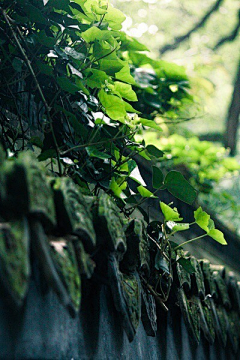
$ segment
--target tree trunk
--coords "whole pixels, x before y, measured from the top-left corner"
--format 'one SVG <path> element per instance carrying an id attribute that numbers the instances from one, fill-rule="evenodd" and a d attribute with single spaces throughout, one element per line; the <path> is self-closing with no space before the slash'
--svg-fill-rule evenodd
<path id="1" fill-rule="evenodd" d="M 239 63 L 236 80 L 232 97 L 232 100 L 229 108 L 226 126 L 225 135 L 225 146 L 230 148 L 230 153 L 232 156 L 235 155 L 236 151 L 237 143 L 237 136 L 239 120 L 240 110 L 240 61 Z"/>

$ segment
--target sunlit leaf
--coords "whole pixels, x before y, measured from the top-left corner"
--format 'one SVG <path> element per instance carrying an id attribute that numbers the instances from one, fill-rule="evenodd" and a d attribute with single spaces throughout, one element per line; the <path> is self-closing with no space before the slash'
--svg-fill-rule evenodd
<path id="1" fill-rule="evenodd" d="M 148 189 L 141 185 L 137 187 L 137 189 L 141 196 L 144 197 L 151 198 L 149 197 L 153 198 L 157 198 L 157 196 L 154 196 L 154 194 L 148 190 Z"/>
<path id="2" fill-rule="evenodd" d="M 187 223 L 183 223 L 177 224 L 177 223 L 173 221 L 169 221 L 166 223 L 167 227 L 172 231 L 170 232 L 174 232 L 183 231 L 189 229 L 189 224 Z"/>
<path id="3" fill-rule="evenodd" d="M 227 245 L 227 243 L 224 237 L 224 234 L 220 231 L 216 229 L 212 229 L 208 232 L 208 236 L 209 236 L 215 240 L 219 243 L 223 245 Z"/>
<path id="4" fill-rule="evenodd" d="M 160 204 L 161 210 L 164 216 L 165 221 L 175 221 L 173 222 L 181 221 L 184 219 L 180 217 L 180 214 L 179 214 L 177 209 L 173 208 L 172 208 L 163 202 L 160 202 Z"/>
<path id="5" fill-rule="evenodd" d="M 101 103 L 105 109 L 107 114 L 111 119 L 120 121 L 124 122 L 124 121 L 126 114 L 125 106 L 123 101 L 118 97 L 114 95 L 110 95 L 105 92 L 104 90 L 100 90 L 99 95 L 99 99 Z"/>
<path id="6" fill-rule="evenodd" d="M 156 124 L 154 120 L 150 120 L 142 118 L 140 118 L 140 123 L 145 126 L 152 128 L 159 131 L 162 131 L 162 128 L 157 124 Z"/>
<path id="7" fill-rule="evenodd" d="M 203 211 L 201 207 L 200 207 L 195 211 L 194 212 L 194 217 L 195 221 L 198 225 L 200 227 L 207 232 L 208 232 L 209 229 L 208 228 L 210 217 L 207 213 Z"/>

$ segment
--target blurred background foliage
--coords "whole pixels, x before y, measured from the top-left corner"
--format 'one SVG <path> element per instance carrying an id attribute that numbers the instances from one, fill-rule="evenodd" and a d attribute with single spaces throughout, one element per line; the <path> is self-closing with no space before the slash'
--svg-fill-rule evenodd
<path id="1" fill-rule="evenodd" d="M 186 74 L 190 77 L 191 89 L 190 94 L 193 95 L 194 103 L 182 109 L 181 113 L 170 114 L 169 119 L 159 117 L 158 121 L 164 130 L 164 135 L 148 131 L 144 136 L 145 141 L 154 143 L 166 151 L 165 156 L 169 161 L 164 163 L 169 165 L 182 166 L 181 171 L 186 172 L 191 171 L 190 178 L 192 183 L 199 189 L 199 200 L 218 215 L 231 229 L 239 233 L 240 211 L 240 184 L 238 171 L 231 169 L 232 173 L 230 177 L 227 170 L 231 163 L 223 159 L 230 150 L 221 148 L 223 144 L 230 146 L 234 138 L 238 139 L 236 122 L 239 118 L 239 104 L 235 118 L 235 125 L 229 122 L 231 105 L 235 102 L 234 109 L 239 102 L 240 84 L 239 80 L 240 54 L 240 4 L 238 0 L 112 0 L 113 5 L 123 11 L 127 16 L 122 28 L 130 35 L 147 45 L 154 58 L 173 62 L 186 68 Z M 195 135 L 202 140 L 213 140 L 217 146 L 200 152 L 205 147 L 199 143 Z M 236 152 L 233 145 L 232 155 L 234 153 L 239 162 L 240 142 L 236 142 Z M 183 147 L 182 135 L 188 139 Z M 225 172 L 224 179 L 219 182 L 219 178 Z M 202 153 L 211 151 L 211 155 Z M 184 163 L 189 167 L 184 169 Z"/>
<path id="2" fill-rule="evenodd" d="M 232 34 L 239 24 L 239 12 L 240 6 L 238 0 L 226 0 L 222 1 L 206 0 L 112 0 L 113 5 L 128 15 L 122 27 L 128 34 L 135 37 L 148 46 L 154 57 L 173 62 L 186 68 L 188 74 L 191 78 L 192 91 L 195 97 L 195 103 L 194 108 L 196 113 L 196 101 L 199 106 L 196 118 L 184 125 L 184 128 L 200 135 L 212 132 L 223 133 L 233 90 L 233 86 L 240 60 L 240 41 L 239 30 L 233 41 L 227 41 L 216 49 L 215 48 L 219 41 L 227 36 Z M 185 35 L 199 23 L 210 10 L 213 10 L 204 24 L 200 26 L 187 37 L 185 41 L 179 41 L 175 49 L 166 50 L 167 46 L 173 43 L 175 38 Z"/>

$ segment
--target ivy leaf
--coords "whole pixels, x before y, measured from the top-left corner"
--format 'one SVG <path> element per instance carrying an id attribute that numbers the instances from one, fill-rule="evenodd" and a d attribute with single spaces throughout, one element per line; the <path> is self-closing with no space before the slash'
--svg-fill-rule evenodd
<path id="1" fill-rule="evenodd" d="M 114 84 L 112 91 L 114 94 L 118 95 L 123 98 L 130 101 L 134 101 L 133 102 L 138 100 L 135 92 L 130 84 L 123 83 L 118 81 L 117 80 Z"/>
<path id="2" fill-rule="evenodd" d="M 55 46 L 56 42 L 56 38 L 54 37 L 47 36 L 46 32 L 43 30 L 39 31 L 41 32 L 35 33 L 35 34 L 37 41 L 42 45 L 48 48 L 53 48 Z"/>
<path id="3" fill-rule="evenodd" d="M 62 88 L 61 89 L 72 94 L 74 94 L 79 91 L 79 87 L 74 84 L 71 80 L 66 77 L 58 77 L 57 80 L 58 85 Z"/>
<path id="4" fill-rule="evenodd" d="M 38 157 L 39 162 L 40 161 L 44 161 L 51 158 L 55 158 L 56 156 L 56 150 L 52 149 L 47 149 L 49 150 L 46 150 L 42 152 L 41 153 Z"/>
<path id="5" fill-rule="evenodd" d="M 146 148 L 147 151 L 150 156 L 153 157 L 158 158 L 156 159 L 163 157 L 163 153 L 164 155 L 163 151 L 159 150 L 156 146 L 152 145 L 147 145 Z"/>
<path id="6" fill-rule="evenodd" d="M 122 66 L 121 70 L 115 73 L 116 80 L 117 79 L 123 81 L 132 85 L 136 85 L 136 83 L 134 79 L 130 73 L 130 68 L 128 63 L 126 61 L 124 65 L 125 66 Z M 124 63 L 123 61 L 122 63 Z"/>
<path id="7" fill-rule="evenodd" d="M 117 59 L 103 59 L 99 61 L 99 69 L 103 71 L 107 74 L 111 76 L 115 76 L 122 70 L 123 66 L 122 61 L 116 58 Z M 123 79 L 118 79 L 121 80 Z M 129 71 L 130 73 L 130 70 Z"/>
<path id="8" fill-rule="evenodd" d="M 156 166 L 152 166 L 152 184 L 154 189 L 156 189 L 160 188 L 163 184 L 163 174 L 161 170 L 157 167 Z"/>
<path id="9" fill-rule="evenodd" d="M 158 249 L 156 256 L 155 257 L 155 269 L 160 270 L 168 274 L 170 273 L 169 270 L 169 264 L 167 260 L 165 258 Z"/>
<path id="10" fill-rule="evenodd" d="M 215 229 L 215 225 L 213 220 L 211 219 L 209 219 L 208 230 L 210 230 Z"/>
<path id="11" fill-rule="evenodd" d="M 65 47 L 65 49 L 64 50 L 66 54 L 76 60 L 81 60 L 85 59 L 86 55 L 85 57 L 85 54 L 78 52 L 74 49 L 70 47 Z"/>
<path id="12" fill-rule="evenodd" d="M 161 131 L 162 131 L 162 128 L 158 125 L 156 124 L 154 120 L 149 120 L 144 118 L 140 118 L 140 122 L 143 126 L 147 126 L 156 130 Z"/>
<path id="13" fill-rule="evenodd" d="M 42 61 L 37 60 L 36 63 L 41 73 L 42 73 L 48 76 L 52 76 L 53 74 L 53 68 L 49 65 L 45 63 L 40 62 Z"/>
<path id="14" fill-rule="evenodd" d="M 49 0 L 49 4 L 48 5 L 53 7 L 57 9 L 62 11 L 63 10 L 67 12 L 69 12 L 70 8 L 69 10 L 69 2 L 70 4 L 69 0 L 60 0 L 62 1 L 56 0 Z"/>
<path id="15" fill-rule="evenodd" d="M 87 148 L 86 146 L 86 150 L 89 156 L 91 157 L 95 157 L 101 159 L 110 159 L 111 157 L 111 155 L 105 153 L 100 151 L 94 146 L 88 146 Z"/>
<path id="16" fill-rule="evenodd" d="M 45 25 L 48 25 L 48 21 L 47 19 L 40 10 L 36 7 L 30 4 L 25 4 L 24 7 L 24 9 L 27 15 L 30 20 L 30 21 Z"/>
<path id="17" fill-rule="evenodd" d="M 227 243 L 222 232 L 216 229 L 212 229 L 208 232 L 208 236 L 209 236 L 215 240 L 219 243 L 223 245 L 227 245 Z"/>
<path id="18" fill-rule="evenodd" d="M 104 19 L 107 23 L 108 22 L 110 28 L 111 28 L 114 30 L 120 30 L 122 27 L 122 22 L 125 21 L 126 17 L 121 11 L 115 8 L 111 7 L 109 7 Z"/>
<path id="19" fill-rule="evenodd" d="M 30 138 L 29 143 L 31 143 L 31 144 L 36 146 L 42 149 L 43 147 L 43 143 L 41 139 L 39 138 L 41 137 L 35 136 L 34 136 Z"/>
<path id="20" fill-rule="evenodd" d="M 181 200 L 189 204 L 192 204 L 196 197 L 196 191 L 189 183 L 180 172 L 176 171 L 173 170 L 168 173 L 165 178 L 164 183 L 167 189 L 172 195 Z"/>
<path id="21" fill-rule="evenodd" d="M 125 118 L 126 114 L 125 106 L 123 101 L 118 97 L 114 95 L 108 95 L 102 88 L 99 93 L 99 99 L 101 103 L 105 109 L 107 114 L 111 119 L 116 120 L 123 122 Z"/>
<path id="22" fill-rule="evenodd" d="M 88 70 L 84 72 L 87 74 L 91 74 L 86 80 L 86 84 L 91 88 L 101 88 L 106 82 L 109 78 L 109 76 L 103 71 L 96 69 L 86 69 Z"/>
<path id="23" fill-rule="evenodd" d="M 115 196 L 122 199 L 127 197 L 126 196 L 122 191 L 122 189 L 118 184 L 115 179 L 116 178 L 112 178 L 110 182 L 109 188 L 111 189 Z"/>
<path id="24" fill-rule="evenodd" d="M 143 186 L 141 185 L 137 187 L 137 189 L 141 196 L 144 197 L 151 198 L 149 197 L 153 198 L 157 198 L 157 196 L 153 196 L 155 195 Z"/>
<path id="25" fill-rule="evenodd" d="M 17 57 L 15 57 L 12 62 L 12 65 L 14 69 L 16 72 L 20 72 L 22 71 L 22 67 L 24 63 L 25 62 L 21 59 Z"/>
<path id="26" fill-rule="evenodd" d="M 136 40 L 136 39 L 129 36 L 125 33 L 121 31 L 120 33 L 119 31 L 120 36 L 121 46 L 121 51 L 149 51 L 149 49 L 144 45 Z"/>
<path id="27" fill-rule="evenodd" d="M 175 232 L 187 230 L 189 229 L 189 225 L 188 223 L 184 223 L 178 224 L 176 222 L 172 221 L 168 221 L 166 224 L 169 229 L 173 232 Z"/>
<path id="28" fill-rule="evenodd" d="M 81 37 L 88 43 L 93 42 L 101 37 L 101 31 L 98 27 L 94 26 L 93 26 L 86 30 L 86 31 L 81 33 Z"/>
<path id="29" fill-rule="evenodd" d="M 199 227 L 203 229 L 203 230 L 207 232 L 209 231 L 208 224 L 209 226 L 210 215 L 203 211 L 201 207 L 200 207 L 195 211 L 194 212 L 194 217 L 195 221 Z"/>
<path id="30" fill-rule="evenodd" d="M 166 222 L 167 221 L 173 221 L 175 222 L 184 220 L 181 218 L 179 213 L 178 212 L 176 208 L 172 208 L 163 202 L 160 202 L 160 204 L 161 210 L 164 216 Z"/>
<path id="31" fill-rule="evenodd" d="M 196 271 L 195 270 L 191 263 L 191 259 L 189 259 L 181 257 L 177 261 L 183 268 L 187 273 L 192 274 Z"/>

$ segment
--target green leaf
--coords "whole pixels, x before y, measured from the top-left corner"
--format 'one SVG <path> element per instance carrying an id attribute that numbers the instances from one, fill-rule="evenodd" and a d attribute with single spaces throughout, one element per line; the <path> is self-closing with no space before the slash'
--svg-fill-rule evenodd
<path id="1" fill-rule="evenodd" d="M 137 187 L 137 189 L 141 196 L 144 197 L 151 198 L 149 197 L 153 198 L 157 198 L 157 196 L 153 196 L 155 195 L 143 186 L 141 185 Z"/>
<path id="2" fill-rule="evenodd" d="M 170 273 L 169 270 L 169 263 L 158 249 L 156 256 L 155 257 L 155 269 L 160 270 L 168 274 Z"/>
<path id="3" fill-rule="evenodd" d="M 86 30 L 86 31 L 81 33 L 81 37 L 88 43 L 93 42 L 101 37 L 101 31 L 98 27 L 94 26 L 93 26 Z"/>
<path id="4" fill-rule="evenodd" d="M 158 125 L 156 124 L 154 120 L 150 120 L 142 118 L 140 118 L 140 122 L 143 126 L 147 126 L 156 130 L 161 131 L 162 131 L 162 128 Z"/>
<path id="5" fill-rule="evenodd" d="M 17 57 L 15 57 L 12 62 L 12 65 L 14 69 L 16 72 L 20 72 L 22 71 L 22 67 L 24 63 L 25 62 L 21 59 Z"/>
<path id="6" fill-rule="evenodd" d="M 208 230 L 210 230 L 215 229 L 215 225 L 213 220 L 211 219 L 209 219 Z"/>
<path id="7" fill-rule="evenodd" d="M 87 74 L 91 74 L 86 80 L 86 84 L 91 88 L 101 88 L 106 82 L 109 78 L 109 76 L 103 71 L 95 69 L 86 69 L 88 70 L 84 72 Z"/>
<path id="8" fill-rule="evenodd" d="M 160 188 L 163 184 L 163 174 L 161 170 L 157 167 L 156 166 L 152 166 L 152 184 L 154 189 L 156 189 Z"/>
<path id="9" fill-rule="evenodd" d="M 134 38 L 126 34 L 126 33 L 122 31 L 120 32 L 119 32 L 121 44 L 121 51 L 149 51 L 149 50 L 146 46 L 139 42 Z"/>
<path id="10" fill-rule="evenodd" d="M 163 157 L 163 153 L 164 155 L 163 151 L 159 150 L 156 146 L 152 145 L 148 145 L 147 144 L 146 149 L 149 155 L 158 159 L 159 158 Z"/>
<path id="11" fill-rule="evenodd" d="M 43 143 L 41 139 L 39 138 L 41 137 L 36 136 L 32 136 L 34 137 L 31 137 L 29 141 L 31 144 L 36 146 L 42 149 L 43 147 Z"/>
<path id="12" fill-rule="evenodd" d="M 109 7 L 106 15 L 105 16 L 104 21 L 108 22 L 110 28 L 111 28 L 114 30 L 120 30 L 122 27 L 122 22 L 125 21 L 126 17 L 121 11 L 115 8 L 111 7 Z"/>
<path id="13" fill-rule="evenodd" d="M 187 230 L 189 229 L 189 225 L 188 223 L 184 223 L 178 224 L 176 222 L 172 221 L 169 221 L 166 223 L 168 227 L 171 231 L 171 232 L 175 232 Z"/>
<path id="14" fill-rule="evenodd" d="M 117 81 L 115 83 L 114 81 L 114 86 L 112 86 L 112 92 L 117 95 L 118 95 L 123 98 L 130 101 L 136 101 L 138 100 L 135 91 L 133 91 L 132 86 L 129 84 L 124 83 Z"/>
<path id="15" fill-rule="evenodd" d="M 123 66 L 123 62 L 118 59 L 103 59 L 99 61 L 99 68 L 107 74 L 111 76 L 116 76 L 116 74 L 120 73 L 124 65 Z M 119 78 L 117 79 L 121 80 L 126 81 L 123 79 Z M 129 71 L 130 73 L 130 70 Z"/>
<path id="16" fill-rule="evenodd" d="M 52 76 L 53 74 L 53 70 L 51 66 L 45 63 L 40 62 L 42 61 L 37 60 L 36 63 L 41 73 L 46 74 L 44 75 Z"/>
<path id="17" fill-rule="evenodd" d="M 172 208 L 163 202 L 160 202 L 160 204 L 161 210 L 164 216 L 165 221 L 174 221 L 174 222 L 178 221 L 182 221 L 184 219 L 180 217 L 180 214 L 179 214 L 177 209 L 176 208 Z"/>
<path id="18" fill-rule="evenodd" d="M 209 231 L 208 224 L 209 226 L 210 215 L 203 211 L 201 207 L 200 207 L 195 211 L 194 212 L 194 218 L 199 227 L 206 231 L 207 232 Z"/>
<path id="19" fill-rule="evenodd" d="M 116 181 L 115 178 L 112 178 L 110 182 L 110 185 L 109 186 L 112 191 L 115 195 L 116 196 L 119 198 L 126 198 L 126 194 L 125 196 L 124 193 L 123 193 L 121 188 Z"/>
<path id="20" fill-rule="evenodd" d="M 64 11 L 69 12 L 69 0 L 49 0 L 48 4 L 49 6 L 53 6 L 53 7 L 62 11 L 62 10 L 66 10 Z M 75 2 L 78 2 L 78 0 L 75 0 Z"/>
<path id="21" fill-rule="evenodd" d="M 219 243 L 223 245 L 227 245 L 227 243 L 224 237 L 224 234 L 220 231 L 216 229 L 212 229 L 208 232 L 208 236 L 209 236 L 215 240 Z"/>
<path id="22" fill-rule="evenodd" d="M 79 87 L 74 84 L 71 80 L 66 77 L 58 77 L 57 80 L 58 85 L 62 88 L 61 89 L 72 94 L 74 94 L 79 91 Z"/>
<path id="23" fill-rule="evenodd" d="M 48 21 L 46 17 L 43 14 L 38 8 L 34 6 L 29 4 L 25 4 L 24 7 L 24 9 L 27 15 L 30 20 L 30 21 L 39 23 L 44 25 L 48 25 Z"/>
<path id="24" fill-rule="evenodd" d="M 118 97 L 114 95 L 108 95 L 102 88 L 99 93 L 99 99 L 101 103 L 105 109 L 107 114 L 111 119 L 116 120 L 123 122 L 125 121 L 126 112 L 124 102 Z"/>
<path id="25" fill-rule="evenodd" d="M 177 261 L 183 268 L 187 273 L 192 274 L 196 271 L 195 270 L 191 263 L 191 259 L 189 259 L 181 257 Z"/>
<path id="26" fill-rule="evenodd" d="M 46 32 L 43 30 L 39 31 L 41 32 L 35 33 L 35 34 L 37 41 L 42 45 L 48 48 L 54 48 L 54 47 L 56 43 L 56 38 L 54 37 L 47 36 Z"/>
<path id="27" fill-rule="evenodd" d="M 170 171 L 166 176 L 164 183 L 167 189 L 172 195 L 181 200 L 189 204 L 192 204 L 196 197 L 196 191 L 189 183 L 180 172 L 174 171 Z"/>
<path id="28" fill-rule="evenodd" d="M 64 52 L 69 56 L 76 60 L 81 60 L 85 59 L 86 55 L 80 52 L 78 52 L 73 48 L 69 47 L 65 47 Z"/>
<path id="29" fill-rule="evenodd" d="M 95 146 L 89 146 L 85 148 L 87 149 L 86 150 L 89 156 L 91 157 L 95 157 L 101 159 L 110 159 L 111 157 L 111 155 L 110 155 L 98 150 Z"/>
<path id="30" fill-rule="evenodd" d="M 125 110 L 128 112 L 136 113 L 139 114 L 140 112 L 132 107 L 129 103 L 123 100 L 122 100 L 125 106 Z"/>
<path id="31" fill-rule="evenodd" d="M 126 64 L 122 67 L 120 71 L 116 72 L 115 75 L 116 79 L 123 81 L 132 85 L 136 85 L 136 83 L 134 79 L 130 73 L 130 68 L 128 63 L 126 62 L 121 62 Z"/>
<path id="32" fill-rule="evenodd" d="M 39 162 L 40 161 L 44 161 L 51 158 L 55 158 L 56 156 L 56 151 L 53 149 L 49 149 L 47 150 L 46 150 L 42 152 L 41 153 L 38 157 Z"/>

